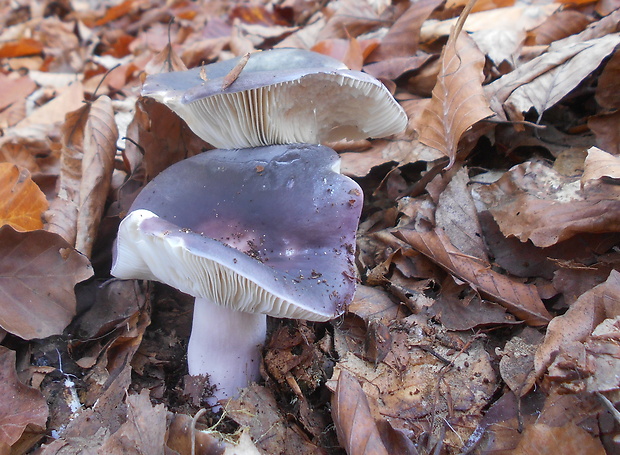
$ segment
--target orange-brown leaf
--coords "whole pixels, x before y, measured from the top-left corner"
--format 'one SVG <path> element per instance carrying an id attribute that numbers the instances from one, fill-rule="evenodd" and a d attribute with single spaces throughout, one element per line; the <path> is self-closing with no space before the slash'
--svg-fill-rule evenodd
<path id="1" fill-rule="evenodd" d="M 18 378 L 15 367 L 16 359 L 15 352 L 0 345 L 0 395 L 2 399 L 0 403 L 0 447 L 12 446 L 19 440 L 23 432 L 28 426 L 39 431 L 45 431 L 48 414 L 48 407 L 45 397 L 36 389 L 24 385 Z"/>
<path id="2" fill-rule="evenodd" d="M 355 377 L 345 370 L 341 370 L 339 375 L 337 388 L 332 400 L 332 415 L 339 441 L 349 455 L 387 455 L 388 453 L 382 441 L 376 424 L 371 412 L 365 393 Z"/>
<path id="3" fill-rule="evenodd" d="M 37 40 L 30 38 L 23 38 L 16 41 L 7 42 L 0 47 L 0 58 L 8 58 L 23 57 L 31 55 L 35 55 L 41 53 L 43 49 L 43 45 Z"/>
<path id="4" fill-rule="evenodd" d="M 9 225 L 18 230 L 25 231 L 40 229 L 44 226 L 41 217 L 43 212 L 47 209 L 48 205 L 45 195 L 31 179 L 29 171 L 22 167 L 9 163 L 0 163 L 0 225 Z"/>
<path id="5" fill-rule="evenodd" d="M 503 306 L 510 312 L 530 325 L 539 326 L 547 324 L 551 318 L 540 297 L 535 286 L 522 283 L 492 270 L 489 265 L 478 259 L 465 255 L 454 248 L 445 235 L 440 232 L 420 232 L 410 229 L 401 229 L 393 233 L 398 237 L 451 273 L 462 280 L 467 282 L 485 297 Z"/>
<path id="6" fill-rule="evenodd" d="M 92 276 L 92 269 L 88 260 L 77 252 L 58 235 L 42 230 L 19 232 L 6 225 L 0 228 L 0 308 L 0 325 L 4 330 L 25 339 L 42 338 L 61 333 L 73 318 L 76 310 L 75 284 Z"/>
<path id="7" fill-rule="evenodd" d="M 431 102 L 418 121 L 417 128 L 420 142 L 437 149 L 450 158 L 449 168 L 453 163 L 456 157 L 458 143 L 464 132 L 478 121 L 492 115 L 482 89 L 482 82 L 484 78 L 483 69 L 485 59 L 473 40 L 465 34 L 461 33 L 455 41 L 449 40 L 442 53 L 441 60 L 441 67 L 436 84 L 433 90 Z"/>
<path id="8" fill-rule="evenodd" d="M 392 58 L 401 57 L 411 57 L 415 55 L 419 47 L 420 35 L 420 30 L 423 24 L 431 13 L 442 3 L 441 0 L 422 0 L 412 3 L 402 16 L 399 17 L 386 34 L 377 48 L 369 57 L 369 62 L 377 62 Z"/>

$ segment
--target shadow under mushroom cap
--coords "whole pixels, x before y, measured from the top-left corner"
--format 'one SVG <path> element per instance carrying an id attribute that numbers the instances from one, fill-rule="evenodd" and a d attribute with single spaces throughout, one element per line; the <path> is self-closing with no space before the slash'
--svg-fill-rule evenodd
<path id="1" fill-rule="evenodd" d="M 328 147 L 296 144 L 287 146 L 260 147 L 250 150 L 213 150 L 175 164 L 160 174 L 143 189 L 120 227 L 112 273 L 119 278 L 153 279 L 164 282 L 192 295 L 210 299 L 216 303 L 243 311 L 256 311 L 273 316 L 323 321 L 339 316 L 351 300 L 355 289 L 354 253 L 356 232 L 362 205 L 362 191 L 354 181 L 336 172 L 339 161 L 337 154 Z"/>

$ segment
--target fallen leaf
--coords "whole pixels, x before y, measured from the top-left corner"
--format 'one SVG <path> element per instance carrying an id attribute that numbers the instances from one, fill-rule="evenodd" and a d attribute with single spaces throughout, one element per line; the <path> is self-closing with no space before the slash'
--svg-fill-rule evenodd
<path id="1" fill-rule="evenodd" d="M 600 179 L 616 183 L 620 180 L 620 157 L 612 155 L 595 147 L 591 147 L 586 158 L 584 172 L 581 178 L 582 184 L 586 184 L 588 181 Z"/>
<path id="2" fill-rule="evenodd" d="M 505 237 L 513 236 L 524 242 L 530 239 L 537 247 L 548 247 L 571 238 L 580 233 L 595 233 L 618 232 L 620 228 L 620 201 L 617 186 L 593 182 L 582 189 L 578 178 L 562 176 L 544 162 L 528 162 L 514 167 L 496 182 L 490 185 L 480 185 L 474 189 L 493 216 Z"/>
<path id="3" fill-rule="evenodd" d="M 596 144 L 599 148 L 615 155 L 620 155 L 620 111 L 616 111 L 608 114 L 600 114 L 589 118 L 587 123 L 589 127 L 595 135 L 596 139 Z"/>
<path id="4" fill-rule="evenodd" d="M 463 32 L 456 38 L 451 38 L 442 51 L 440 72 L 432 96 L 430 104 L 424 111 L 416 123 L 419 136 L 419 141 L 440 151 L 451 160 L 447 167 L 452 166 L 456 158 L 458 143 L 464 132 L 476 122 L 492 115 L 482 89 L 484 56 L 479 50 L 473 40 Z"/>
<path id="5" fill-rule="evenodd" d="M 381 439 L 377 426 L 373 417 L 365 394 L 355 377 L 345 370 L 341 370 L 338 379 L 338 383 L 332 404 L 332 415 L 340 443 L 349 455 L 380 455 L 388 453 Z"/>
<path id="6" fill-rule="evenodd" d="M 32 180 L 28 171 L 20 166 L 8 163 L 0 163 L 0 226 L 7 224 L 20 231 L 29 231 L 43 228 L 41 216 L 48 206 L 47 200 L 44 194 Z"/>
<path id="7" fill-rule="evenodd" d="M 377 62 L 400 57 L 411 57 L 415 55 L 418 49 L 420 38 L 420 30 L 422 25 L 433 11 L 441 4 L 441 0 L 424 0 L 413 2 L 405 12 L 397 18 L 396 22 L 390 27 L 387 33 L 381 40 L 380 44 L 368 57 L 368 62 Z"/>
<path id="8" fill-rule="evenodd" d="M 111 101 L 107 96 L 100 96 L 91 106 L 84 129 L 83 154 L 81 165 L 81 178 L 80 182 L 78 214 L 76 222 L 76 235 L 75 248 L 90 258 L 92 249 L 108 195 L 114 166 L 118 133 Z"/>
<path id="9" fill-rule="evenodd" d="M 620 52 L 615 52 L 606 64 L 597 82 L 595 97 L 598 104 L 602 107 L 609 110 L 614 110 L 620 108 L 620 92 L 619 88 L 620 84 L 619 78 L 620 74 Z"/>
<path id="10" fill-rule="evenodd" d="M 69 115 L 63 127 L 63 150 L 59 197 L 52 202 L 50 209 L 45 215 L 47 230 L 61 235 L 85 255 L 90 256 L 92 247 L 108 195 L 114 164 L 118 131 L 115 121 L 111 101 L 107 96 L 101 96 L 95 102 L 83 106 Z"/>
<path id="11" fill-rule="evenodd" d="M 35 90 L 37 86 L 35 82 L 28 76 L 21 76 L 15 79 L 4 74 L 0 74 L 0 84 L 2 85 L 3 89 L 0 95 L 0 111 L 3 111 L 13 104 L 25 98 Z"/>
<path id="12" fill-rule="evenodd" d="M 566 9 L 558 11 L 550 16 L 540 25 L 529 32 L 530 38 L 527 43 L 530 45 L 546 45 L 569 36 L 579 33 L 587 27 L 591 21 L 586 14 L 579 11 Z"/>
<path id="13" fill-rule="evenodd" d="M 612 34 L 603 37 L 569 46 L 560 50 L 555 53 L 551 52 L 542 56 L 541 58 L 551 58 L 555 61 L 560 63 L 555 66 L 532 78 L 529 82 L 523 83 L 518 87 L 514 89 L 505 102 L 512 112 L 526 112 L 533 108 L 537 111 L 540 117 L 548 109 L 560 101 L 586 77 L 598 67 L 604 58 L 610 54 L 620 42 L 620 34 Z M 537 71 L 535 65 L 532 70 Z"/>
<path id="14" fill-rule="evenodd" d="M 321 452 L 315 444 L 311 443 L 294 422 L 288 422 L 279 409 L 276 401 L 271 390 L 255 384 L 243 390 L 239 397 L 229 401 L 225 408 L 229 416 L 239 424 L 249 427 L 250 434 L 256 443 L 257 447 L 265 453 L 281 453 L 305 455 L 314 455 Z"/>
<path id="15" fill-rule="evenodd" d="M 84 89 L 80 82 L 75 82 L 70 85 L 61 89 L 55 98 L 41 106 L 37 108 L 25 118 L 16 125 L 16 127 L 24 127 L 39 124 L 53 124 L 64 121 L 66 114 L 77 109 L 82 106 Z"/>
<path id="16" fill-rule="evenodd" d="M 488 261 L 488 253 L 482 236 L 482 232 L 473 198 L 468 188 L 469 179 L 467 168 L 462 168 L 454 175 L 444 190 L 440 193 L 435 215 L 437 227 L 441 228 L 456 248 L 466 255 L 475 257 L 484 261 Z"/>
<path id="17" fill-rule="evenodd" d="M 43 47 L 42 43 L 35 39 L 31 38 L 22 38 L 15 41 L 5 43 L 0 46 L 0 58 L 9 58 L 22 57 L 39 54 L 43 51 Z"/>
<path id="18" fill-rule="evenodd" d="M 15 352 L 0 345 L 0 394 L 3 398 L 0 402 L 0 446 L 11 446 L 17 442 L 27 427 L 41 432 L 45 431 L 48 414 L 48 406 L 45 398 L 40 391 L 25 385 L 19 381 L 15 368 L 16 357 Z"/>
<path id="19" fill-rule="evenodd" d="M 164 49 L 151 59 L 145 68 L 145 72 L 148 74 L 154 74 L 163 72 L 182 71 L 187 70 L 187 67 L 175 51 L 170 43 L 167 43 Z"/>
<path id="20" fill-rule="evenodd" d="M 561 350 L 563 346 L 573 342 L 580 342 L 585 340 L 606 317 L 614 317 L 620 313 L 620 272 L 612 271 L 606 281 L 580 296 L 571 306 L 565 314 L 555 318 L 550 322 L 543 342 L 537 350 L 535 358 L 535 369 L 534 374 L 536 378 L 540 378 L 551 363 Z"/>
<path id="21" fill-rule="evenodd" d="M 21 233 L 8 226 L 2 226 L 0 230 L 0 300 L 3 310 L 0 314 L 0 325 L 7 331 L 25 339 L 42 338 L 52 335 L 60 334 L 71 321 L 76 312 L 75 284 L 92 276 L 93 272 L 88 260 L 77 252 L 58 235 L 40 230 Z"/>
<path id="22" fill-rule="evenodd" d="M 560 427 L 551 427 L 544 424 L 537 423 L 527 427 L 519 444 L 511 453 L 514 455 L 552 455 L 560 453 L 587 455 L 605 455 L 606 452 L 599 439 L 594 437 L 585 430 L 574 424 L 570 423 Z"/>
<path id="23" fill-rule="evenodd" d="M 535 287 L 515 280 L 492 270 L 488 264 L 478 259 L 467 256 L 455 249 L 441 231 L 435 232 L 417 232 L 412 229 L 402 228 L 394 232 L 394 235 L 406 242 L 457 277 L 469 283 L 472 287 L 490 300 L 500 304 L 510 312 L 530 325 L 536 326 L 545 325 L 550 321 L 551 317 L 540 298 Z"/>
<path id="24" fill-rule="evenodd" d="M 130 453 L 156 455 L 163 455 L 165 451 L 165 440 L 167 411 L 163 404 L 151 405 L 149 390 L 145 388 L 140 394 L 128 395 L 126 400 L 127 406 L 126 420 L 117 431 L 112 434 L 98 450 L 99 454 L 114 455 L 121 455 Z"/>

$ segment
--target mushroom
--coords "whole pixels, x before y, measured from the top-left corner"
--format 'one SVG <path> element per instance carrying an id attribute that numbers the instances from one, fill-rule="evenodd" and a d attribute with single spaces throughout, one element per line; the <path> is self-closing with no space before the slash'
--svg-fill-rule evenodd
<path id="1" fill-rule="evenodd" d="M 276 144 L 303 143 L 317 144 L 345 139 L 356 140 L 371 137 L 383 137 L 403 131 L 407 123 L 407 115 L 381 82 L 366 73 L 349 70 L 340 61 L 311 51 L 284 48 L 253 53 L 248 59 L 238 58 L 211 64 L 185 71 L 148 75 L 141 94 L 163 103 L 179 115 L 199 137 L 216 147 L 223 148 L 251 147 Z"/>
<path id="2" fill-rule="evenodd" d="M 325 146 L 296 144 L 254 148 L 251 152 L 243 150 L 212 150 L 177 163 L 163 171 L 141 191 L 119 228 L 112 269 L 113 276 L 126 279 L 135 278 L 161 281 L 196 297 L 193 324 L 188 350 L 189 373 L 193 375 L 208 374 L 212 384 L 217 386 L 216 399 L 233 396 L 239 388 L 259 379 L 261 348 L 266 336 L 266 315 L 326 322 L 340 315 L 352 299 L 355 288 L 354 252 L 356 231 L 362 206 L 362 191 L 354 181 L 339 173 L 339 156 Z"/>

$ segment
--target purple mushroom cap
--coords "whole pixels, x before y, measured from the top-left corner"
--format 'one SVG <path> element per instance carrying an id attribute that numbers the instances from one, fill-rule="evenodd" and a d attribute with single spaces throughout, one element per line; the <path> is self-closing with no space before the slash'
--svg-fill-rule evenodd
<path id="1" fill-rule="evenodd" d="M 224 82 L 227 75 L 240 62 L 239 58 L 215 63 L 185 71 L 148 75 L 141 94 L 165 104 L 183 118 L 197 135 L 214 146 L 223 148 L 252 147 L 275 144 L 306 143 L 316 144 L 344 139 L 363 139 L 369 137 L 383 137 L 403 131 L 407 123 L 407 115 L 381 82 L 365 73 L 350 70 L 337 60 L 314 52 L 298 49 L 273 49 L 252 54 L 234 82 L 228 86 Z"/>
<path id="2" fill-rule="evenodd" d="M 354 253 L 356 231 L 362 206 L 362 190 L 353 180 L 338 173 L 339 156 L 332 150 L 324 146 L 296 145 L 261 147 L 250 150 L 212 150 L 175 164 L 163 172 L 144 188 L 133 204 L 129 215 L 121 224 L 112 272 L 116 277 L 151 279 L 162 281 L 188 293 L 240 311 L 258 312 L 278 317 L 325 321 L 340 315 L 352 298 L 355 287 Z"/>

